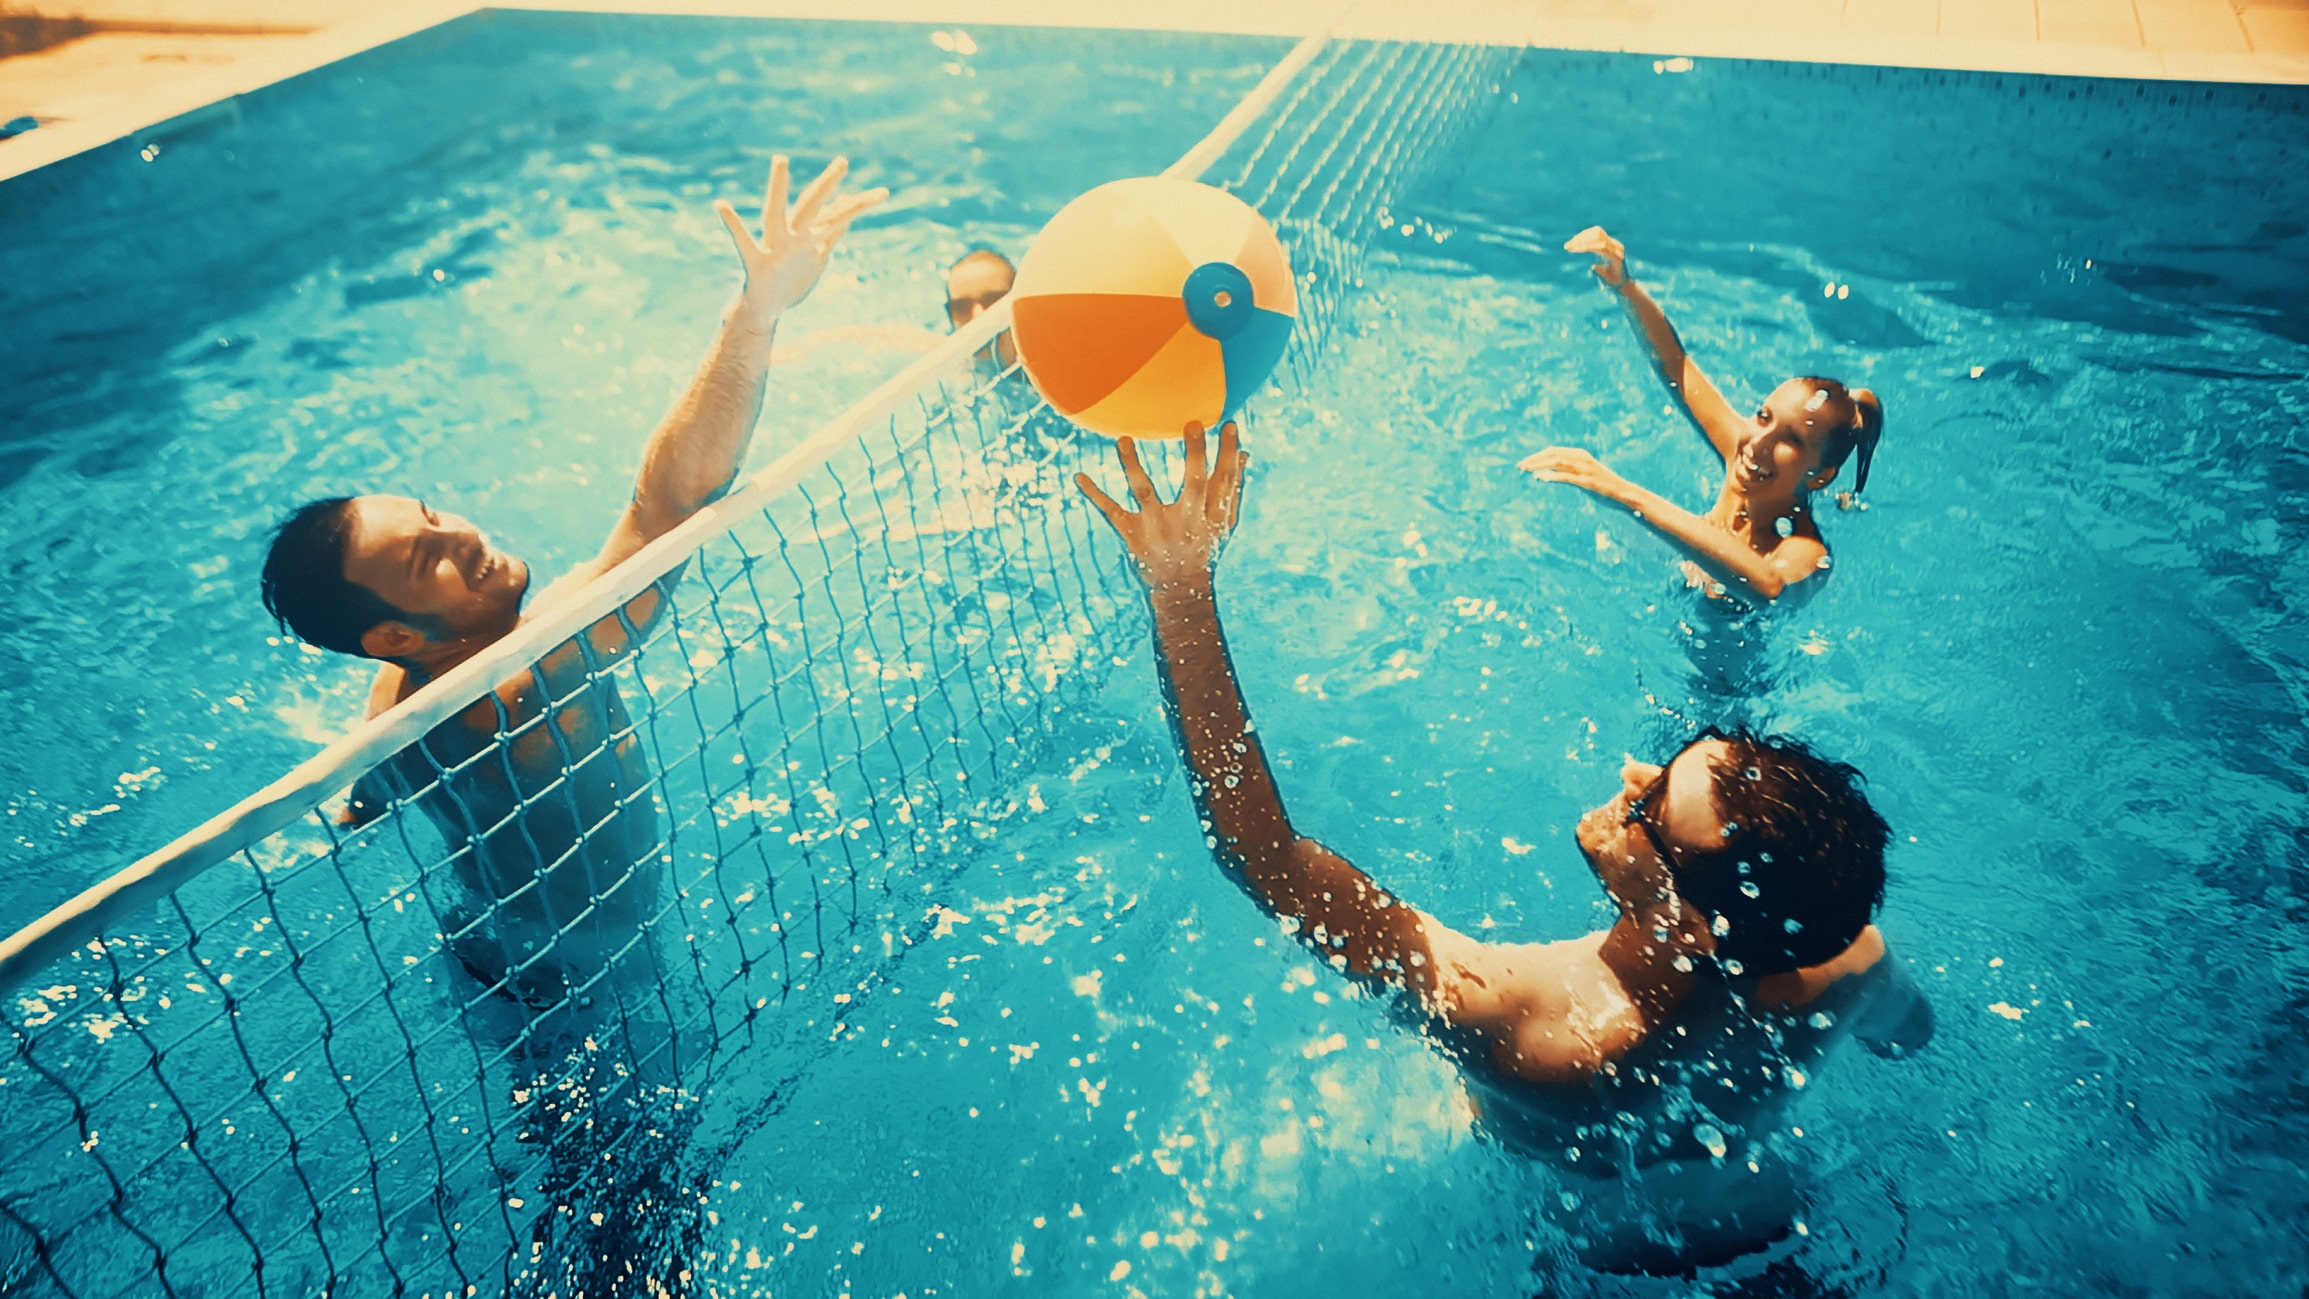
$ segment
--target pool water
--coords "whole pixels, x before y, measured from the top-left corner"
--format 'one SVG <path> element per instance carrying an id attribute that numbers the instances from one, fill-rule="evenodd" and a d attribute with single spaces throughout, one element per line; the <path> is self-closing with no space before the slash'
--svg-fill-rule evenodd
<path id="1" fill-rule="evenodd" d="M 592 556 L 630 491 L 642 441 L 693 371 L 737 282 L 735 257 L 710 201 L 728 196 L 754 217 L 771 153 L 789 151 L 803 174 L 846 152 L 858 186 L 890 185 L 894 198 L 852 232 L 843 257 L 786 324 L 751 463 L 762 466 L 907 362 L 944 322 L 943 269 L 975 244 L 1017 251 L 1094 167 L 1101 178 L 1159 170 L 1196 142 L 1289 47 L 1267 39 L 1006 30 L 959 55 L 951 29 L 609 18 L 507 12 L 461 20 L 253 96 L 245 110 L 214 113 L 140 151 L 140 137 L 0 188 L 0 306 L 23 345 L 0 359 L 0 561 L 15 587 L 15 625 L 1 646 L 0 713 L 15 721 L 0 751 L 7 814 L 0 905 L 35 914 L 227 806 L 340 732 L 366 698 L 357 671 L 274 644 L 255 591 L 265 537 L 287 507 L 316 495 L 384 489 L 451 502 L 548 576 Z"/>
<path id="2" fill-rule="evenodd" d="M 1861 768 L 1896 833 L 1884 932 L 1938 1009 L 1939 1038 L 1915 1060 L 1834 1059 L 1778 1136 L 1813 1188 L 1804 1247 L 1771 1279 L 1612 1282 L 1571 1269 L 1532 1209 L 1551 1178 L 1473 1137 L 1452 1071 L 1265 923 L 1205 856 L 1142 646 L 1058 736 L 985 851 L 956 860 L 921 943 L 899 949 L 815 1056 L 722 1088 L 724 1151 L 693 1271 L 704 1294 L 1417 1293 L 2283 1294 L 2309 1281 L 2302 1129 L 2303 521 L 2309 517 L 2309 271 L 2301 92 L 1710 62 L 1673 74 L 1644 57 L 1530 53 L 1486 128 L 1396 212 L 1314 379 L 1255 408 L 1251 494 L 1219 583 L 1237 666 L 1297 825 L 1456 926 L 1512 942 L 1571 936 L 1609 919 L 1566 831 L 1615 788 L 1620 755 L 1660 756 L 1693 727 L 1733 717 L 1792 732 Z M 270 777 L 358 714 L 361 674 L 269 644 L 252 585 L 263 528 L 283 505 L 324 488 L 376 484 L 459 501 L 547 572 L 586 553 L 625 486 L 633 448 L 691 364 L 728 277 L 705 200 L 750 189 L 771 142 L 844 149 L 897 194 L 787 331 L 806 357 L 775 374 L 756 464 L 905 359 L 863 341 L 800 342 L 843 324 L 933 325 L 939 267 L 975 241 L 1015 247 L 1072 191 L 1176 157 L 1281 54 L 1274 41 L 985 30 L 962 57 L 926 29 L 503 18 L 369 57 L 284 133 L 297 146 L 336 136 L 346 104 L 461 123 L 396 163 L 309 161 L 348 219 L 301 207 L 279 262 L 58 353 L 8 420 L 28 459 L 2 497 L 20 606 L 7 698 L 24 723 L 0 755 L 14 789 L 7 901 L 43 907 Z M 1836 567 L 1816 596 L 1771 618 L 1754 694 L 1732 696 L 1694 670 L 1690 606 L 1665 547 L 1620 515 L 1512 470 L 1531 449 L 1566 443 L 1692 505 L 1712 490 L 1712 456 L 1664 404 L 1627 325 L 1560 240 L 1589 223 L 1610 226 L 1736 407 L 1791 373 L 1829 373 L 1882 394 L 1889 420 L 1866 509 L 1826 519 Z M 251 121 L 180 145 L 255 192 L 284 161 L 221 160 L 272 138 Z M 517 110 L 478 103 L 474 69 L 532 94 Z"/>

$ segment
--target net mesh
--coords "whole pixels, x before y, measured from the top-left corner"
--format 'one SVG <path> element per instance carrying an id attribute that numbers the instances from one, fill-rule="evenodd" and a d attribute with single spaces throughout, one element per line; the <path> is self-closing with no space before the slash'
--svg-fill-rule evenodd
<path id="1" fill-rule="evenodd" d="M 128 932 L 98 934 L 0 999 L 10 1041 L 0 1065 L 0 1289 L 73 1294 L 643 1293 L 684 1290 L 701 1194 L 732 1128 L 773 1118 L 782 1084 L 841 1041 L 845 1013 L 929 924 L 940 881 L 1022 810 L 1003 793 L 1053 727 L 1143 635 L 1143 604 L 1119 544 L 1070 486 L 1076 470 L 1103 471 L 1109 444 L 1073 433 L 1017 372 L 936 381 L 688 557 L 682 569 L 377 769 L 342 773 L 351 788 L 183 886 Z M 1208 173 L 1274 221 L 1301 272 L 1303 322 L 1288 359 L 1304 379 L 1388 206 L 1497 92 L 1512 49 L 1333 40 L 1306 63 Z M 749 1078 L 745 1115 L 716 1114 L 710 1096 L 736 1070 Z"/>

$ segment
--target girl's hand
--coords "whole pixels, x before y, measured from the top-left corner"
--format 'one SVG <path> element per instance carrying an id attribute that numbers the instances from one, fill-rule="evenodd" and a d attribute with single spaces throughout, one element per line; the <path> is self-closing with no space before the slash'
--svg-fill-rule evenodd
<path id="1" fill-rule="evenodd" d="M 1602 464 L 1589 452 L 1575 448 L 1551 447 L 1525 458 L 1517 467 L 1543 481 L 1565 483 L 1613 500 L 1628 485 L 1626 480 Z"/>
<path id="2" fill-rule="evenodd" d="M 1599 226 L 1586 228 L 1564 244 L 1565 252 L 1594 254 L 1598 260 L 1592 268 L 1593 273 L 1607 285 L 1616 288 L 1622 286 L 1626 276 L 1624 245 Z"/>

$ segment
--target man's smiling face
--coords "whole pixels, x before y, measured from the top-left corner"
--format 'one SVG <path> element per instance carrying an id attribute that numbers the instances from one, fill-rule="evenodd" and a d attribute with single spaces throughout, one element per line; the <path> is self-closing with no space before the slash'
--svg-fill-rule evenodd
<path id="1" fill-rule="evenodd" d="M 473 524 L 408 497 L 374 495 L 359 497 L 348 507 L 344 575 L 409 615 L 408 624 L 432 641 L 495 640 L 517 625 L 530 574 L 527 564 L 494 548 Z"/>

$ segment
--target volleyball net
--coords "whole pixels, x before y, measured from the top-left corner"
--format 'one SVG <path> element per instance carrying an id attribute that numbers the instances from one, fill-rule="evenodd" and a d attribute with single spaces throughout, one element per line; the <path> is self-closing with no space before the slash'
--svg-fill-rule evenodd
<path id="1" fill-rule="evenodd" d="M 717 1151 L 773 1107 L 717 1112 L 715 1086 L 742 1070 L 757 1101 L 839 1042 L 844 1017 L 921 935 L 946 880 L 1017 814 L 1012 778 L 1041 760 L 1057 722 L 1144 642 L 1144 603 L 1121 546 L 1070 484 L 1076 470 L 1111 477 L 1111 447 L 1050 413 L 1019 374 L 973 360 L 1008 322 L 1000 304 L 706 512 L 279 781 L 0 944 L 0 1290 L 73 1295 L 679 1293 Z M 1305 378 L 1389 207 L 1500 91 L 1514 47 L 1317 39 L 1302 42 L 1171 174 L 1223 184 L 1274 222 L 1301 278 L 1301 321 L 1288 360 Z"/>

